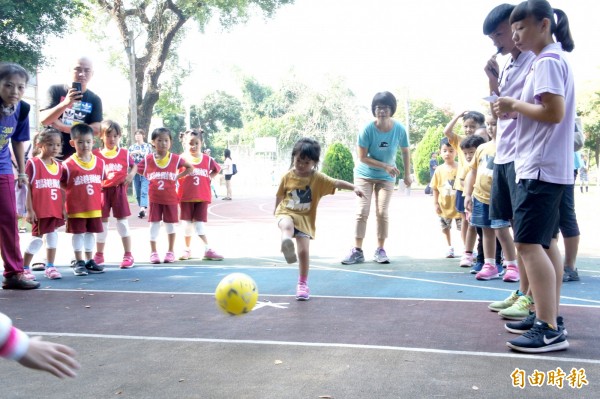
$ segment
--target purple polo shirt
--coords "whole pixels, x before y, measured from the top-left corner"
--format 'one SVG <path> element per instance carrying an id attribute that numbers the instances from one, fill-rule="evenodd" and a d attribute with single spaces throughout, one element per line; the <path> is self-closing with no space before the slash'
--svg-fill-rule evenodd
<path id="1" fill-rule="evenodd" d="M 18 118 L 20 111 L 21 104 L 20 101 L 17 105 L 15 113 L 10 116 L 0 116 L 0 174 L 5 175 L 13 175 L 13 171 L 10 151 L 9 147 L 11 140 L 20 141 L 27 141 L 30 139 L 29 130 L 29 118 L 27 118 L 22 122 L 18 124 Z"/>

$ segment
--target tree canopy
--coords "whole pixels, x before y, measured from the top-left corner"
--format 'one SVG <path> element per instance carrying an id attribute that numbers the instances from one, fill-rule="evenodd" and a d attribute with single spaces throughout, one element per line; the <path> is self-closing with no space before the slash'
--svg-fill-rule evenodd
<path id="1" fill-rule="evenodd" d="M 54 36 L 62 36 L 68 29 L 70 20 L 75 17 L 84 13 L 86 8 L 82 0 L 0 0 L 0 48 L 1 60 L 7 62 L 14 62 L 19 64 L 31 71 L 48 63 L 49 57 L 41 52 L 48 38 Z"/>

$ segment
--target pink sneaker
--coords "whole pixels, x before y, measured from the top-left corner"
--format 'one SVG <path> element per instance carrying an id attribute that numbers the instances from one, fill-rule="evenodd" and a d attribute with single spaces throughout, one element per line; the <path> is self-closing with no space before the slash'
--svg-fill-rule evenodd
<path id="1" fill-rule="evenodd" d="M 24 268 L 23 275 L 23 277 L 27 280 L 32 281 L 36 280 L 36 276 L 33 274 L 29 268 Z"/>
<path id="2" fill-rule="evenodd" d="M 310 292 L 308 285 L 305 283 L 298 283 L 297 288 L 296 295 L 296 299 L 299 301 L 305 301 L 309 300 L 310 296 L 309 294 Z"/>
<path id="3" fill-rule="evenodd" d="M 205 253 L 203 259 L 205 260 L 220 261 L 224 259 L 223 256 L 222 256 L 211 249 L 208 249 Z"/>
<path id="4" fill-rule="evenodd" d="M 482 268 L 482 270 L 476 274 L 476 279 L 479 280 L 487 280 L 496 279 L 500 277 L 496 266 L 488 263 L 486 263 Z"/>
<path id="5" fill-rule="evenodd" d="M 173 252 L 169 251 L 166 254 L 163 262 L 166 263 L 171 263 L 175 262 L 175 256 Z"/>
<path id="6" fill-rule="evenodd" d="M 503 281 L 508 282 L 519 282 L 520 280 L 520 276 L 518 268 L 518 266 L 513 264 L 510 264 L 506 266 L 506 271 L 503 277 Z"/>
<path id="7" fill-rule="evenodd" d="M 47 278 L 50 279 L 60 279 L 63 277 L 62 276 L 55 267 L 51 267 L 46 269 L 45 269 L 44 273 Z"/>
<path id="8" fill-rule="evenodd" d="M 191 259 L 191 250 L 187 249 L 188 250 L 184 250 L 183 254 L 179 257 L 179 260 L 187 260 Z"/>
<path id="9" fill-rule="evenodd" d="M 128 269 L 133 267 L 134 265 L 134 260 L 133 256 L 129 255 L 124 255 L 121 263 L 120 266 L 121 269 Z"/>
<path id="10" fill-rule="evenodd" d="M 103 253 L 99 252 L 96 252 L 93 258 L 93 259 L 97 265 L 100 265 L 104 263 L 104 257 Z"/>
<path id="11" fill-rule="evenodd" d="M 160 264 L 161 262 L 159 256 L 157 252 L 152 252 L 150 256 L 150 263 L 155 264 Z"/>
<path id="12" fill-rule="evenodd" d="M 462 267 L 471 267 L 473 263 L 473 254 L 471 253 L 466 253 L 466 252 L 462 255 L 459 266 Z"/>

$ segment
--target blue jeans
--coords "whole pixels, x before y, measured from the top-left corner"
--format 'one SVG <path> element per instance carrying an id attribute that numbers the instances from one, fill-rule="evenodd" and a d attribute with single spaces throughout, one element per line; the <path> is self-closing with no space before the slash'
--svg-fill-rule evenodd
<path id="1" fill-rule="evenodd" d="M 139 174 L 135 174 L 133 182 L 134 182 L 134 188 L 137 202 L 140 207 L 148 207 L 148 191 L 149 181 L 143 176 Z"/>

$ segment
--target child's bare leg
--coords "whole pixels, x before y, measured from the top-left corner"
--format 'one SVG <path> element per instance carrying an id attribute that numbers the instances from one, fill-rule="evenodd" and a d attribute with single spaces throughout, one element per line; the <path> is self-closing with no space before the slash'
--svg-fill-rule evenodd
<path id="1" fill-rule="evenodd" d="M 288 238 L 292 238 L 294 234 L 294 224 L 292 219 L 288 216 L 282 216 L 279 221 L 278 226 L 279 227 L 281 231 L 281 235 L 282 239 Z"/>
<path id="2" fill-rule="evenodd" d="M 56 255 L 56 248 L 47 248 L 47 252 L 46 250 L 47 256 L 47 263 L 52 264 L 54 264 Z"/>
<path id="3" fill-rule="evenodd" d="M 470 227 L 470 225 L 466 217 L 465 213 L 461 213 L 461 238 L 466 249 L 467 247 L 467 233 Z M 471 245 L 471 249 L 472 251 L 472 247 Z"/>
<path id="4" fill-rule="evenodd" d="M 556 313 L 558 316 L 559 310 L 560 300 L 560 296 L 562 284 L 562 280 L 564 271 L 561 255 L 558 246 L 558 240 L 554 238 L 551 242 L 550 247 L 545 251 L 553 264 L 556 275 Z"/>
<path id="5" fill-rule="evenodd" d="M 476 228 L 467 223 L 467 225 L 463 224 L 462 226 L 461 235 L 464 230 L 465 232 L 465 238 L 464 243 L 465 247 L 465 251 L 468 251 L 472 253 L 474 248 L 475 242 L 477 238 L 477 232 Z"/>
<path id="6" fill-rule="evenodd" d="M 444 227 L 446 228 L 442 228 L 442 232 L 445 236 L 446 238 L 447 244 L 449 247 L 452 246 L 451 241 L 452 243 L 451 236 L 451 231 L 450 227 Z"/>
<path id="7" fill-rule="evenodd" d="M 169 234 L 168 235 L 168 250 L 169 252 L 173 252 L 176 238 L 176 233 L 171 233 Z"/>
<path id="8" fill-rule="evenodd" d="M 483 235 L 483 239 L 484 259 L 495 259 L 496 245 L 496 238 L 494 230 L 490 228 L 482 228 Z"/>
<path id="9" fill-rule="evenodd" d="M 298 259 L 299 259 L 299 280 L 306 282 L 308 277 L 309 269 L 309 250 L 310 238 L 297 236 L 296 238 Z"/>
<path id="10" fill-rule="evenodd" d="M 496 236 L 501 244 L 505 259 L 512 261 L 517 259 L 516 251 L 514 243 L 508 227 L 505 228 L 497 229 L 495 231 Z"/>
<path id="11" fill-rule="evenodd" d="M 96 250 L 97 252 L 102 254 L 104 251 L 105 246 L 105 242 L 107 235 L 108 231 L 108 218 L 102 218 L 102 222 L 104 230 L 102 233 L 98 233 L 97 235 L 96 246 Z"/>
<path id="12" fill-rule="evenodd" d="M 125 237 L 122 237 L 122 242 L 125 254 L 126 253 L 130 253 L 131 251 L 131 237 L 129 236 Z"/>

